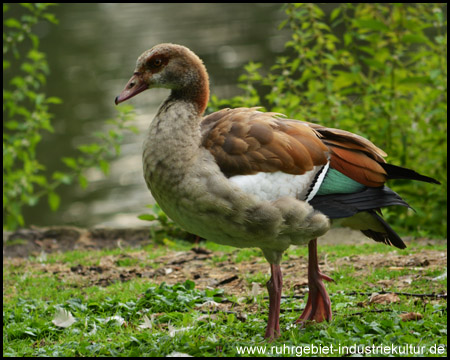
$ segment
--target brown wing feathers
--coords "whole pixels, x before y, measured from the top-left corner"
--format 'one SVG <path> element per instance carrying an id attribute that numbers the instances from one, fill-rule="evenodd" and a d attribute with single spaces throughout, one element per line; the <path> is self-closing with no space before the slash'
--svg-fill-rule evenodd
<path id="1" fill-rule="evenodd" d="M 262 113 L 253 108 L 239 108 L 235 109 L 224 109 L 205 117 L 202 123 L 203 144 L 215 157 L 221 169 L 227 176 L 253 174 L 261 171 L 266 172 L 281 171 L 292 174 L 303 174 L 311 169 L 316 165 L 324 165 L 330 159 L 332 167 L 356 181 L 367 186 L 373 187 L 382 186 L 387 178 L 385 169 L 378 162 L 384 162 L 383 158 L 386 154 L 365 138 L 339 129 L 327 128 L 316 124 L 287 119 L 276 118 L 276 113 Z"/>
<path id="2" fill-rule="evenodd" d="M 262 113 L 254 109 L 238 108 L 236 109 L 224 109 L 205 117 L 201 124 L 203 139 L 202 143 L 214 156 L 221 169 L 227 176 L 253 174 L 261 171 L 266 172 L 272 172 L 281 171 L 292 174 L 303 174 L 307 171 L 312 170 L 313 166 L 326 164 L 328 156 L 328 149 L 317 136 L 315 131 L 299 122 L 295 126 L 288 122 L 274 118 L 275 113 Z"/>
<path id="3" fill-rule="evenodd" d="M 371 142 L 363 137 L 349 132 L 344 130 L 324 127 L 313 123 L 308 123 L 308 125 L 318 132 L 319 136 L 326 142 L 330 144 L 334 144 L 340 146 L 344 146 L 347 148 L 364 151 L 371 157 L 376 160 L 380 162 L 385 162 L 384 157 L 388 156 L 384 151 L 376 146 Z"/>

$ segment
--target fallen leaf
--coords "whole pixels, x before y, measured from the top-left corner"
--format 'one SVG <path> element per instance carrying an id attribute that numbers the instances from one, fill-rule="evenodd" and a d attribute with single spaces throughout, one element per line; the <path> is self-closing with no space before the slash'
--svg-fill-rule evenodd
<path id="1" fill-rule="evenodd" d="M 443 280 L 447 278 L 447 269 L 444 273 L 432 279 L 434 281 Z"/>
<path id="2" fill-rule="evenodd" d="M 242 312 L 238 312 L 236 316 L 236 318 L 242 322 L 246 322 L 247 318 L 247 314 Z"/>
<path id="3" fill-rule="evenodd" d="M 212 321 L 216 321 L 217 320 L 217 316 L 214 314 L 206 314 L 197 318 L 196 321 L 200 322 L 201 321 L 208 322 Z"/>
<path id="4" fill-rule="evenodd" d="M 252 288 L 250 294 L 251 297 L 255 297 L 261 292 L 261 288 L 259 284 L 255 282 L 252 282 Z"/>
<path id="5" fill-rule="evenodd" d="M 207 301 L 201 304 L 196 305 L 196 308 L 205 308 L 214 309 L 220 305 L 220 304 L 214 301 L 210 300 Z"/>
<path id="6" fill-rule="evenodd" d="M 148 315 L 144 315 L 143 319 L 144 321 L 144 323 L 139 325 L 138 327 L 141 329 L 147 329 L 145 328 L 152 329 L 153 325 L 153 315 L 152 315 L 150 320 L 147 316 Z"/>
<path id="7" fill-rule="evenodd" d="M 47 260 L 47 253 L 45 251 L 41 251 L 39 255 L 36 259 L 37 259 L 37 261 L 41 263 L 45 263 Z"/>
<path id="8" fill-rule="evenodd" d="M 419 320 L 423 318 L 423 315 L 419 313 L 411 312 L 410 313 L 400 314 L 399 317 L 400 317 L 402 321 L 406 321 Z"/>
<path id="9" fill-rule="evenodd" d="M 52 322 L 55 326 L 66 328 L 71 326 L 72 324 L 76 322 L 76 320 L 69 311 L 66 310 L 61 308 L 58 308 L 56 312 L 55 316 Z"/>
<path id="10" fill-rule="evenodd" d="M 97 331 L 97 328 L 95 322 L 93 322 L 93 326 L 92 330 L 87 334 L 91 335 L 95 335 Z"/>
<path id="11" fill-rule="evenodd" d="M 168 324 L 169 336 L 174 338 L 177 333 L 182 333 L 193 328 L 194 327 L 186 327 L 177 329 L 170 324 Z"/>
<path id="12" fill-rule="evenodd" d="M 402 276 L 397 279 L 397 280 L 407 284 L 409 285 L 412 284 L 413 280 L 412 276 L 408 276 L 410 275 L 406 276 Z"/>
<path id="13" fill-rule="evenodd" d="M 381 294 L 373 293 L 369 301 L 369 303 L 386 304 L 400 302 L 400 299 L 398 295 L 394 293 Z"/>
<path id="14" fill-rule="evenodd" d="M 396 266 L 391 266 L 387 269 L 392 270 L 404 270 L 405 268 L 406 267 Z"/>
<path id="15" fill-rule="evenodd" d="M 394 280 L 387 279 L 383 279 L 376 282 L 378 283 L 376 284 L 381 285 L 382 288 L 387 288 L 393 285 L 394 284 Z"/>
<path id="16" fill-rule="evenodd" d="M 124 318 L 120 317 L 122 316 L 115 315 L 114 316 L 108 317 L 103 321 L 106 323 L 107 323 L 111 321 L 115 321 L 120 325 L 121 325 L 125 322 Z"/>
<path id="17" fill-rule="evenodd" d="M 167 357 L 192 357 L 191 355 L 184 353 L 174 351 L 174 352 L 171 353 L 166 356 Z"/>

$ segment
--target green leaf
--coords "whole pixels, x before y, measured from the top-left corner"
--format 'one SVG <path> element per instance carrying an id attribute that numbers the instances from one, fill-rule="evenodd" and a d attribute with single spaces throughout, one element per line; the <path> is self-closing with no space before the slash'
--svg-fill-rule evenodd
<path id="1" fill-rule="evenodd" d="M 78 176 L 80 186 L 84 189 L 88 186 L 88 181 L 86 177 L 84 175 L 80 174 L 79 177 Z"/>
<path id="2" fill-rule="evenodd" d="M 331 12 L 330 19 L 332 21 L 340 14 L 341 10 L 341 9 L 342 8 L 338 7 L 336 8 Z"/>
<path id="3" fill-rule="evenodd" d="M 64 157 L 62 160 L 68 167 L 76 170 L 79 167 L 77 162 L 75 158 L 68 157 Z"/>
<path id="4" fill-rule="evenodd" d="M 376 68 L 381 70 L 387 67 L 383 64 L 376 60 L 369 58 L 362 58 L 362 61 L 371 67 Z"/>
<path id="5" fill-rule="evenodd" d="M 8 121 L 5 123 L 5 127 L 8 129 L 13 130 L 18 128 L 19 127 L 19 123 L 16 121 Z"/>
<path id="6" fill-rule="evenodd" d="M 354 84 L 357 79 L 358 79 L 357 74 L 350 73 L 342 71 L 336 72 L 339 74 L 335 79 L 333 85 L 335 90 L 338 90 L 343 88 Z"/>
<path id="7" fill-rule="evenodd" d="M 30 12 L 34 13 L 35 10 L 34 5 L 33 3 L 20 3 L 20 5 L 24 7 L 30 11 Z"/>
<path id="8" fill-rule="evenodd" d="M 134 109 L 133 105 L 127 104 L 122 104 L 119 106 L 114 108 L 119 112 L 119 113 L 123 115 L 123 114 L 127 114 L 133 111 Z"/>
<path id="9" fill-rule="evenodd" d="M 44 53 L 39 51 L 35 49 L 33 49 L 28 52 L 27 57 L 31 60 L 32 60 L 36 63 L 41 61 L 41 60 L 45 59 L 45 55 Z"/>
<path id="10" fill-rule="evenodd" d="M 50 207 L 52 211 L 56 211 L 58 208 L 60 204 L 60 199 L 59 195 L 52 191 L 51 190 L 48 194 L 48 202 Z"/>
<path id="11" fill-rule="evenodd" d="M 351 33 L 350 32 L 346 32 L 344 35 L 344 42 L 345 46 L 347 46 L 353 41 L 353 37 Z"/>
<path id="12" fill-rule="evenodd" d="M 108 175 L 110 167 L 109 163 L 105 160 L 101 159 L 99 162 L 100 167 L 104 174 L 107 175 Z"/>
<path id="13" fill-rule="evenodd" d="M 21 29 L 22 28 L 22 24 L 16 19 L 14 18 L 10 18 L 5 21 L 4 20 L 4 25 L 8 27 Z"/>
<path id="14" fill-rule="evenodd" d="M 299 58 L 295 59 L 291 64 L 291 71 L 294 72 L 295 72 L 300 64 L 301 59 Z"/>
<path id="15" fill-rule="evenodd" d="M 81 152 L 89 154 L 96 154 L 101 150 L 101 146 L 96 143 L 92 143 L 92 144 L 78 146 L 78 148 Z"/>
<path id="16" fill-rule="evenodd" d="M 414 34 L 405 34 L 401 39 L 402 42 L 407 43 L 423 43 L 428 42 L 428 38 L 422 35 Z"/>
<path id="17" fill-rule="evenodd" d="M 138 216 L 139 219 L 147 221 L 151 221 L 156 220 L 156 217 L 154 215 L 148 214 L 142 214 Z"/>
<path id="18" fill-rule="evenodd" d="M 187 279 L 189 280 L 186 280 L 184 284 L 187 290 L 193 290 L 195 287 L 195 282 L 191 280 Z"/>
<path id="19" fill-rule="evenodd" d="M 39 37 L 34 34 L 29 34 L 29 36 L 32 42 L 34 50 L 35 49 L 37 49 L 39 45 Z"/>
<path id="20" fill-rule="evenodd" d="M 353 22 L 358 26 L 356 27 L 367 29 L 381 31 L 388 31 L 389 27 L 387 26 L 382 22 L 378 20 L 372 19 L 354 19 Z"/>
<path id="21" fill-rule="evenodd" d="M 17 76 L 12 79 L 11 78 L 10 84 L 16 86 L 17 88 L 21 88 L 25 86 L 26 83 L 24 78 L 20 77 L 21 76 Z"/>
<path id="22" fill-rule="evenodd" d="M 58 97 L 49 97 L 46 99 L 46 103 L 51 104 L 61 104 L 63 100 Z"/>
<path id="23" fill-rule="evenodd" d="M 36 205 L 38 202 L 39 198 L 36 196 L 31 196 L 27 198 L 27 205 L 31 207 Z"/>
<path id="24" fill-rule="evenodd" d="M 54 24 L 58 24 L 58 20 L 55 16 L 54 14 L 50 13 L 44 13 L 42 16 L 50 22 Z"/>
<path id="25" fill-rule="evenodd" d="M 279 30 L 283 29 L 288 22 L 288 19 L 283 20 L 279 25 L 278 28 Z"/>
<path id="26" fill-rule="evenodd" d="M 416 83 L 423 84 L 431 84 L 430 77 L 428 76 L 409 76 L 411 77 L 404 78 L 399 81 L 400 84 L 418 84 Z"/>
<path id="27" fill-rule="evenodd" d="M 52 176 L 53 179 L 61 181 L 62 183 L 67 185 L 72 183 L 73 178 L 72 177 L 71 175 L 61 172 L 57 171 L 55 171 Z"/>

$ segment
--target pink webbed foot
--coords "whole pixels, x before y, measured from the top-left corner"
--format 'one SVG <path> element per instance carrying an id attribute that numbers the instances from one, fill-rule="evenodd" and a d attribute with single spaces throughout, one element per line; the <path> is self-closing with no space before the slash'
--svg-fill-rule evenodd
<path id="1" fill-rule="evenodd" d="M 321 322 L 325 320 L 330 322 L 332 318 L 331 302 L 322 280 L 333 281 L 331 278 L 321 273 L 319 269 L 317 255 L 317 239 L 315 239 L 310 241 L 308 245 L 309 250 L 308 281 L 309 293 L 306 307 L 296 323 L 304 323 L 308 321 L 312 321 Z"/>

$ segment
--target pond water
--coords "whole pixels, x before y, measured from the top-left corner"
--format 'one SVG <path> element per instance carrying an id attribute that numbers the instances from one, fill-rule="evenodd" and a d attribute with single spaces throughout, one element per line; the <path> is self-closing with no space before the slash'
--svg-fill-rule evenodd
<path id="1" fill-rule="evenodd" d="M 59 96 L 64 104 L 53 106 L 55 134 L 45 136 L 38 149 L 42 162 L 51 172 L 65 166 L 60 161 L 61 157 L 75 155 L 75 146 L 92 140 L 92 134 L 105 128 L 105 121 L 116 114 L 114 99 L 121 91 L 132 74 L 137 57 L 144 51 L 156 44 L 164 42 L 172 42 L 188 46 L 203 59 L 209 71 L 211 83 L 211 92 L 221 98 L 231 97 L 240 93 L 236 79 L 244 72 L 243 67 L 248 61 L 260 61 L 268 68 L 273 62 L 276 55 L 284 50 L 284 43 L 289 37 L 288 30 L 279 31 L 278 26 L 285 16 L 280 4 L 62 4 L 51 9 L 59 20 L 59 25 L 42 24 L 36 29 L 41 39 L 41 50 L 46 51 L 51 71 L 46 91 L 49 96 Z M 70 224 L 84 227 L 97 226 L 124 227 L 147 224 L 136 218 L 138 214 L 150 212 L 144 205 L 151 204 L 153 200 L 143 180 L 141 160 L 141 149 L 144 132 L 160 104 L 168 94 L 168 90 L 158 89 L 143 94 L 129 101 L 135 106 L 137 114 L 136 124 L 140 131 L 137 135 L 127 135 L 120 157 L 111 164 L 111 171 L 107 177 L 95 169 L 88 172 L 89 186 L 83 190 L 77 185 L 60 187 L 61 207 L 56 213 L 50 211 L 44 198 L 38 206 L 25 210 L 26 223 L 41 226 Z"/>

